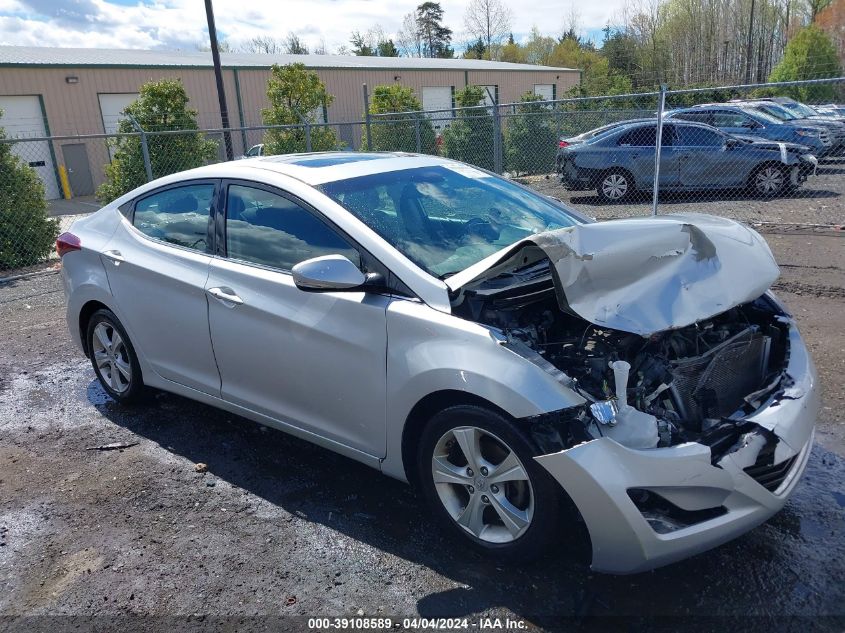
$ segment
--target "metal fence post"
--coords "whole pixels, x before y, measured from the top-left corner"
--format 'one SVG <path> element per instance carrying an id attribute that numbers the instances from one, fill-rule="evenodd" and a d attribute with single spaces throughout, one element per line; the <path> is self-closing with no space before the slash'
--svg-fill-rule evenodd
<path id="1" fill-rule="evenodd" d="M 148 183 L 153 180 L 153 176 L 147 138 L 146 133 L 137 120 L 131 115 L 127 115 L 134 128 L 139 132 L 143 159 Z"/>
<path id="2" fill-rule="evenodd" d="M 666 84 L 661 84 L 658 99 L 657 123 L 656 134 L 656 144 L 653 188 L 652 211 L 653 216 L 657 215 L 657 211 L 659 191 L 659 181 L 662 141 L 662 129 L 665 104 L 665 99 L 667 88 Z"/>
<path id="3" fill-rule="evenodd" d="M 297 115 L 305 129 L 306 152 L 312 152 L 311 127 L 309 120 L 299 113 L 297 111 Z"/>
<path id="4" fill-rule="evenodd" d="M 368 87 L 366 83 L 362 84 L 364 105 L 365 110 L 364 114 L 365 118 L 366 138 L 367 150 L 372 152 L 371 119 L 369 101 Z"/>
<path id="5" fill-rule="evenodd" d="M 492 110 L 494 128 L 493 149 L 493 160 L 495 173 L 503 174 L 503 167 L 502 128 L 498 102 L 495 97 L 491 92 L 489 87 L 485 87 L 485 91 L 490 101 L 493 105 Z M 515 105 L 512 106 L 515 113 Z"/>
<path id="6" fill-rule="evenodd" d="M 416 153 L 422 153 L 421 132 L 419 115 L 415 115 L 414 120 L 415 127 L 415 131 Z"/>

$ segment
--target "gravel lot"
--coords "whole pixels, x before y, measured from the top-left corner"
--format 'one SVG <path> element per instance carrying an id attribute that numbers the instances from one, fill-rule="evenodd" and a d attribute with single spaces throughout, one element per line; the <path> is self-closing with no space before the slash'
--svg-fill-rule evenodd
<path id="1" fill-rule="evenodd" d="M 540 564 L 520 569 L 506 568 L 474 555 L 430 525 L 419 494 L 356 463 L 283 434 L 172 395 L 160 394 L 140 408 L 119 408 L 99 389 L 87 360 L 69 343 L 58 274 L 45 274 L 0 285 L 0 617 L 0 629 L 52 630 L 125 616 L 117 630 L 141 624 L 171 629 L 188 625 L 141 617 L 198 615 L 209 628 L 272 630 L 306 626 L 305 621 L 249 619 L 233 625 L 228 616 L 466 616 L 476 625 L 484 615 L 523 620 L 532 628 L 553 630 L 587 623 L 624 630 L 655 630 L 640 620 L 611 620 L 610 616 L 654 617 L 666 629 L 843 631 L 845 624 L 845 338 L 845 231 L 767 225 L 763 229 L 783 270 L 776 289 L 797 317 L 819 368 L 825 403 L 808 472 L 786 509 L 764 525 L 734 542 L 670 567 L 626 578 L 592 574 L 576 532 L 561 535 L 561 547 Z M 836 163 L 808 185 L 831 195 L 764 202 L 742 198 L 696 204 L 692 209 L 730 215 L 748 221 L 842 224 L 845 217 L 841 193 L 845 163 Z M 599 207 L 582 192 L 567 196 L 580 210 L 602 217 L 646 212 L 647 204 Z M 85 449 L 114 442 L 138 443 L 124 450 L 104 452 Z M 535 185 L 554 195 L 566 194 L 554 180 L 541 180 Z M 92 616 L 95 620 L 11 618 L 48 615 Z M 196 472 L 196 463 L 208 464 L 208 472 Z M 691 207 L 669 200 L 672 210 Z"/>

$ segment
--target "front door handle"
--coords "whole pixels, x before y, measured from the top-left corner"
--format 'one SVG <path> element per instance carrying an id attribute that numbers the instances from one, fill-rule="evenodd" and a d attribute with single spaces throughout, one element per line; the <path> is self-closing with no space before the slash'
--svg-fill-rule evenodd
<path id="1" fill-rule="evenodd" d="M 112 261 L 115 266 L 118 266 L 126 260 L 118 250 L 109 250 L 102 253 L 104 257 Z"/>
<path id="2" fill-rule="evenodd" d="M 241 305 L 245 302 L 229 288 L 214 287 L 206 290 L 210 295 L 223 302 L 237 305 Z"/>

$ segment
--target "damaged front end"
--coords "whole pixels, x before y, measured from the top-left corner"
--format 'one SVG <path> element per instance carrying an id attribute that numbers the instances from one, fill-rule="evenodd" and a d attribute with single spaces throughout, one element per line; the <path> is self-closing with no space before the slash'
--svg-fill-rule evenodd
<path id="1" fill-rule="evenodd" d="M 688 217 L 633 224 L 635 234 L 647 236 L 645 249 L 600 241 L 614 232 L 578 226 L 567 235 L 544 234 L 516 249 L 453 294 L 455 314 L 485 324 L 498 334 L 502 345 L 552 373 L 588 401 L 529 428 L 546 454 L 536 458 L 569 493 L 589 528 L 593 549 L 593 569 L 626 574 L 662 565 L 718 545 L 758 525 L 782 507 L 807 463 L 819 404 L 814 367 L 793 321 L 767 289 L 778 275 L 770 251 L 755 232 L 728 221 L 692 223 Z"/>

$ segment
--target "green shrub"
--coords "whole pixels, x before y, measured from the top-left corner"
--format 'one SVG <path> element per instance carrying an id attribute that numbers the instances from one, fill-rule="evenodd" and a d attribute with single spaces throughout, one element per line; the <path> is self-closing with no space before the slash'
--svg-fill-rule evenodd
<path id="1" fill-rule="evenodd" d="M 44 186 L 37 173 L 12 153 L 12 144 L 0 142 L 0 271 L 32 265 L 44 261 L 51 253 L 59 228 L 58 222 L 48 217 Z M 0 140 L 5 139 L 5 131 L 0 127 Z"/>
<path id="2" fill-rule="evenodd" d="M 529 174 L 548 173 L 553 171 L 557 144 L 557 136 L 554 125 L 553 116 L 542 97 L 529 92 L 521 97 L 521 103 L 517 108 L 517 114 L 508 118 L 505 133 L 505 162 L 506 170 L 520 174 Z"/>
<path id="3" fill-rule="evenodd" d="M 443 134 L 443 146 L 447 157 L 490 170 L 494 170 L 494 142 L 495 130 L 493 117 L 486 107 L 480 105 L 484 98 L 484 88 L 477 86 L 468 86 L 455 93 L 456 105 L 464 109 L 457 110 L 457 117 L 446 129 Z"/>
<path id="4" fill-rule="evenodd" d="M 264 123 L 268 125 L 290 125 L 299 127 L 288 129 L 272 129 L 267 131 L 264 138 L 265 154 L 282 154 L 306 152 L 308 148 L 306 132 L 302 125 L 303 119 L 313 124 L 318 122 L 316 113 L 331 104 L 333 97 L 327 93 L 325 86 L 315 72 L 308 70 L 301 62 L 282 66 L 273 64 L 267 90 L 270 107 L 262 111 Z M 338 149 L 339 143 L 333 128 L 326 126 L 310 128 L 311 151 L 326 151 Z"/>
<path id="5" fill-rule="evenodd" d="M 198 129 L 196 118 L 197 111 L 187 107 L 189 99 L 180 79 L 165 79 L 146 83 L 140 89 L 139 98 L 128 106 L 124 112 L 133 117 L 145 131 L 187 130 L 184 134 L 147 136 L 153 179 L 173 173 L 198 167 L 213 161 L 217 158 L 217 143 L 206 138 Z M 111 145 L 115 149 L 113 161 L 105 168 L 106 181 L 97 189 L 97 197 L 104 205 L 148 181 L 139 136 L 118 137 Z M 118 133 L 129 133 L 137 131 L 130 120 L 124 119 L 118 123 Z"/>
<path id="6" fill-rule="evenodd" d="M 436 154 L 436 136 L 430 120 L 420 113 L 422 106 L 411 88 L 397 84 L 375 86 L 370 105 L 370 114 L 392 114 L 388 117 L 373 117 L 371 127 L 372 150 L 377 151 L 396 151 L 431 154 Z M 417 145 L 417 125 L 419 129 L 419 151 Z M 401 114 L 404 112 L 415 112 L 418 114 Z"/>

